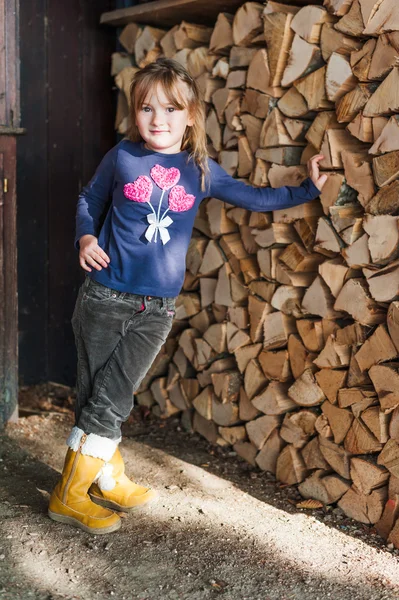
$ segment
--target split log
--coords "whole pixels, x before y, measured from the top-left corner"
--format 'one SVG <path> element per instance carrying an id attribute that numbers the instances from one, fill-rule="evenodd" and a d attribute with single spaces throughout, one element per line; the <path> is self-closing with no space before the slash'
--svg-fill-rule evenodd
<path id="1" fill-rule="evenodd" d="M 390 424 L 392 420 L 390 416 L 382 411 L 379 406 L 371 406 L 363 410 L 359 410 L 362 421 L 380 443 L 385 444 L 390 437 Z M 352 409 L 355 414 L 357 407 L 353 407 Z"/>
<path id="2" fill-rule="evenodd" d="M 356 86 L 357 81 L 352 72 L 349 61 L 341 54 L 334 52 L 331 55 L 328 61 L 326 72 L 326 82 L 325 80 L 326 93 L 328 100 L 335 102 L 341 98 Z"/>
<path id="3" fill-rule="evenodd" d="M 235 402 L 238 398 L 241 385 L 241 374 L 237 371 L 233 370 L 231 371 L 226 371 L 222 373 L 213 373 L 211 376 L 215 394 L 219 400 L 223 403 Z"/>
<path id="4" fill-rule="evenodd" d="M 350 471 L 352 480 L 357 489 L 362 493 L 366 495 L 370 494 L 375 489 L 382 487 L 388 482 L 389 473 L 385 468 L 378 466 L 374 457 L 353 457 L 351 460 L 351 469 Z"/>
<path id="5" fill-rule="evenodd" d="M 344 166 L 347 183 L 358 192 L 358 200 L 362 206 L 366 208 L 376 192 L 376 188 L 368 158 L 361 154 L 356 154 L 345 149 L 341 154 L 341 158 Z"/>
<path id="6" fill-rule="evenodd" d="M 325 475 L 324 471 L 320 469 L 311 474 L 312 475 L 298 485 L 298 490 L 304 498 L 310 498 L 321 501 L 326 505 L 332 504 L 338 501 L 350 487 L 350 483 L 335 475 Z"/>
<path id="7" fill-rule="evenodd" d="M 275 352 L 262 351 L 258 358 L 259 361 L 267 379 L 276 379 L 281 382 L 288 381 L 291 377 L 291 373 L 288 353 L 284 350 Z"/>
<path id="8" fill-rule="evenodd" d="M 261 450 L 268 438 L 277 427 L 279 427 L 282 419 L 278 416 L 273 416 L 265 415 L 267 416 L 262 416 L 247 423 L 245 425 L 248 437 L 258 450 Z"/>
<path id="9" fill-rule="evenodd" d="M 295 382 L 288 390 L 288 394 L 298 405 L 307 407 L 321 404 L 325 398 L 325 396 L 321 388 L 319 387 L 311 370 L 307 369 Z"/>
<path id="10" fill-rule="evenodd" d="M 253 358 L 249 360 L 249 361 L 245 370 L 244 381 L 244 388 L 248 398 L 250 401 L 255 396 L 260 393 L 267 383 L 263 372 L 257 359 Z"/>
<path id="11" fill-rule="evenodd" d="M 387 315 L 387 324 L 390 336 L 395 346 L 397 351 L 399 352 L 399 302 L 395 301 L 390 304 Z"/>
<path id="12" fill-rule="evenodd" d="M 265 471 L 268 471 L 274 474 L 276 471 L 277 460 L 285 444 L 276 428 L 269 436 L 265 443 L 263 447 L 257 454 L 255 460 L 256 465 L 261 469 Z"/>
<path id="13" fill-rule="evenodd" d="M 318 435 L 312 438 L 302 450 L 302 455 L 306 464 L 307 468 L 312 469 L 322 469 L 325 471 L 329 471 L 330 469 L 329 465 L 324 458 L 320 450 L 320 441 Z M 315 425 L 317 432 L 319 430 L 317 421 Z M 320 418 L 325 418 L 322 414 Z"/>
<path id="14" fill-rule="evenodd" d="M 389 74 L 383 81 L 365 105 L 363 112 L 364 116 L 369 117 L 373 117 L 383 115 L 390 115 L 395 112 L 399 112 L 399 67 L 395 66 Z"/>
<path id="15" fill-rule="evenodd" d="M 321 110 L 333 108 L 332 102 L 327 97 L 325 84 L 326 78 L 326 67 L 324 66 L 314 71 L 293 83 L 296 89 L 305 99 L 309 110 Z M 284 112 L 284 111 L 280 105 L 280 109 Z"/>
<path id="16" fill-rule="evenodd" d="M 350 277 L 351 273 L 351 269 L 343 263 L 342 258 L 337 257 L 331 260 L 326 261 L 319 265 L 319 273 L 320 275 L 328 286 L 333 296 L 336 298 L 341 290 L 344 284 Z M 345 252 L 347 252 L 346 248 Z"/>
<path id="17" fill-rule="evenodd" d="M 376 184 L 380 187 L 386 186 L 399 177 L 399 151 L 393 151 L 377 157 L 373 158 L 373 172 Z"/>
<path id="18" fill-rule="evenodd" d="M 281 86 L 288 87 L 294 83 L 294 81 L 299 79 L 318 69 L 323 65 L 323 61 L 319 47 L 306 41 L 296 34 L 292 43 L 287 65 L 281 79 Z"/>
<path id="19" fill-rule="evenodd" d="M 302 481 L 308 476 L 309 472 L 305 465 L 303 459 L 299 450 L 292 445 L 287 445 L 282 450 L 277 460 L 276 467 L 276 478 L 281 481 L 289 485 L 300 483 Z"/>
<path id="20" fill-rule="evenodd" d="M 264 414 L 273 415 L 282 415 L 287 412 L 296 408 L 295 402 L 287 396 L 288 385 L 272 380 L 262 392 L 251 400 L 253 406 Z"/>
<path id="21" fill-rule="evenodd" d="M 179 25 L 175 25 L 172 29 L 168 30 L 168 32 L 161 38 L 160 43 L 163 53 L 167 58 L 174 58 L 176 54 L 177 50 L 176 45 L 174 39 L 174 35 L 178 29 Z"/>
<path id="22" fill-rule="evenodd" d="M 343 163 L 341 154 L 343 150 L 354 153 L 365 153 L 368 148 L 367 144 L 361 142 L 347 131 L 343 129 L 330 129 L 325 132 L 321 148 L 321 152 L 325 157 L 319 164 L 322 169 L 343 169 Z"/>
<path id="23" fill-rule="evenodd" d="M 367 211 L 371 214 L 376 215 L 397 213 L 399 206 L 399 181 L 395 181 L 383 188 L 372 198 L 367 206 Z"/>
<path id="24" fill-rule="evenodd" d="M 174 40 L 177 50 L 181 50 L 185 48 L 192 49 L 209 44 L 212 33 L 212 29 L 202 25 L 192 24 L 185 21 L 182 21 L 174 34 Z"/>
<path id="25" fill-rule="evenodd" d="M 260 413 L 249 400 L 243 387 L 242 386 L 240 390 L 239 401 L 239 419 L 242 421 L 251 421 L 260 415 Z"/>
<path id="26" fill-rule="evenodd" d="M 397 5 L 394 0 L 385 0 L 381 7 L 374 14 L 367 24 L 363 33 L 366 35 L 378 35 L 386 32 L 399 30 L 399 18 L 397 10 Z"/>
<path id="27" fill-rule="evenodd" d="M 334 370 L 327 368 L 323 368 L 315 374 L 316 381 L 323 392 L 332 405 L 337 403 L 338 390 L 345 386 L 346 382 L 347 375 L 347 371 L 343 370 Z"/>
<path id="28" fill-rule="evenodd" d="M 324 8 L 314 5 L 309 6 L 305 6 L 299 10 L 293 18 L 290 26 L 293 31 L 306 41 L 312 44 L 319 44 L 320 42 L 321 29 L 324 22 L 334 22 L 335 20 Z"/>
<path id="29" fill-rule="evenodd" d="M 193 399 L 193 405 L 198 413 L 204 418 L 208 420 L 212 420 L 212 401 L 214 398 L 214 393 L 211 386 L 205 387 L 197 397 Z"/>
<path id="30" fill-rule="evenodd" d="M 352 52 L 357 50 L 362 47 L 362 42 L 358 39 L 355 38 L 350 35 L 345 35 L 346 31 L 341 32 L 338 28 L 341 22 L 339 20 L 337 24 L 325 23 L 322 28 L 320 43 L 321 50 L 324 61 L 328 61 L 332 53 L 336 52 L 345 56 L 349 57 Z"/>
<path id="31" fill-rule="evenodd" d="M 395 362 L 372 366 L 369 371 L 369 375 L 376 390 L 381 404 L 381 408 L 385 413 L 389 413 L 399 406 L 399 382 L 398 363 L 393 363 Z"/>
<path id="32" fill-rule="evenodd" d="M 399 526 L 395 529 L 395 524 L 398 520 L 399 514 L 399 496 L 395 494 L 395 498 L 388 499 L 385 505 L 383 514 L 380 519 L 375 525 L 376 531 L 383 539 L 387 540 L 388 536 L 397 548 L 399 541 L 397 535 Z"/>
<path id="33" fill-rule="evenodd" d="M 340 344 L 337 343 L 334 335 L 330 335 L 327 340 L 326 344 L 324 348 L 317 358 L 313 361 L 316 366 L 320 368 L 338 368 L 348 366 L 351 356 L 351 350 L 349 346 Z"/>
<path id="34" fill-rule="evenodd" d="M 257 91 L 253 89 L 247 88 L 243 97 L 241 107 L 241 113 L 248 113 L 257 118 L 263 119 L 267 117 L 271 106 L 271 97 L 268 95 Z"/>
<path id="35" fill-rule="evenodd" d="M 119 41 L 129 54 L 134 54 L 135 48 L 135 44 L 142 30 L 142 27 L 136 23 L 128 23 L 123 29 L 119 36 Z"/>
<path id="36" fill-rule="evenodd" d="M 356 488 L 351 487 L 338 502 L 338 506 L 350 517 L 363 523 L 370 524 L 376 523 L 381 517 L 385 503 L 387 499 L 387 486 L 375 490 L 368 495 L 361 494 Z"/>
<path id="37" fill-rule="evenodd" d="M 393 115 L 385 125 L 382 130 L 380 134 L 375 141 L 375 142 L 369 150 L 369 154 L 375 154 L 399 150 L 399 115 Z"/>
<path id="38" fill-rule="evenodd" d="M 373 119 L 368 117 L 364 117 L 361 110 L 350 123 L 347 127 L 347 130 L 355 137 L 361 141 L 368 143 L 372 143 L 374 139 L 373 128 Z"/>
<path id="39" fill-rule="evenodd" d="M 397 354 L 397 350 L 393 344 L 385 325 L 379 325 L 371 337 L 367 339 L 355 355 L 355 358 L 361 371 L 365 371 L 369 369 L 374 365 L 396 358 Z"/>
<path id="40" fill-rule="evenodd" d="M 351 454 L 345 450 L 342 446 L 338 445 L 324 437 L 320 436 L 319 438 L 320 450 L 323 457 L 333 470 L 337 472 L 342 478 L 349 480 L 350 478 L 350 462 Z"/>
<path id="41" fill-rule="evenodd" d="M 305 117 L 309 115 L 309 108 L 307 102 L 305 98 L 296 88 L 297 87 L 292 87 L 280 98 L 277 104 L 278 107 L 285 116 L 294 118 Z"/>
<path id="42" fill-rule="evenodd" d="M 367 291 L 365 282 L 361 279 L 353 278 L 346 282 L 337 297 L 334 305 L 334 309 L 340 311 L 344 311 L 350 314 L 355 320 L 364 325 L 370 326 L 378 324 L 385 320 L 385 312 L 369 295 Z"/>
<path id="43" fill-rule="evenodd" d="M 374 299 L 379 302 L 390 302 L 399 296 L 399 261 L 397 260 L 390 264 L 384 268 L 363 269 L 363 272 L 366 277 L 370 292 Z"/>
<path id="44" fill-rule="evenodd" d="M 233 447 L 234 451 L 241 457 L 253 466 L 256 466 L 255 458 L 258 452 L 256 447 L 250 442 L 236 442 Z"/>
<path id="45" fill-rule="evenodd" d="M 359 81 L 369 81 L 369 72 L 373 54 L 376 46 L 376 39 L 368 39 L 365 43 L 359 50 L 355 50 L 351 53 L 350 58 L 350 63 L 353 73 Z"/>
<path id="46" fill-rule="evenodd" d="M 239 8 L 235 14 L 233 22 L 233 41 L 236 46 L 250 46 L 255 39 L 263 30 L 262 17 L 262 12 L 263 8 L 261 4 L 254 2 L 246 2 L 243 6 Z"/>
<path id="47" fill-rule="evenodd" d="M 218 401 L 214 396 L 212 402 L 212 420 L 218 425 L 227 427 L 236 424 L 239 420 L 238 411 L 239 413 L 238 405 L 232 402 L 223 404 L 223 403 Z"/>
<path id="48" fill-rule="evenodd" d="M 353 0 L 324 0 L 323 4 L 331 14 L 338 16 L 342 16 L 346 14 L 349 10 Z"/>
<path id="49" fill-rule="evenodd" d="M 397 31 L 387 34 L 382 34 L 378 37 L 375 49 L 372 56 L 370 67 L 368 74 L 369 79 L 374 80 L 380 80 L 384 79 L 395 65 L 396 63 L 396 59 L 399 47 L 399 35 Z"/>
<path id="50" fill-rule="evenodd" d="M 209 51 L 212 53 L 217 55 L 228 56 L 230 49 L 234 42 L 233 39 L 232 27 L 234 15 L 222 12 L 223 13 L 219 13 L 209 42 Z"/>
<path id="51" fill-rule="evenodd" d="M 334 304 L 335 300 L 330 291 L 330 290 L 321 277 L 318 274 L 315 279 L 304 295 L 302 303 L 302 307 L 308 314 L 317 315 L 330 319 L 338 318 L 343 315 L 338 309 L 337 311 Z"/>
<path id="52" fill-rule="evenodd" d="M 263 344 L 258 343 L 256 344 L 248 345 L 244 347 L 236 349 L 234 353 L 237 363 L 237 365 L 241 373 L 243 373 L 251 360 L 256 358 L 260 352 Z M 259 366 L 259 371 L 257 370 L 259 374 L 260 368 Z"/>
<path id="53" fill-rule="evenodd" d="M 391 439 L 385 444 L 377 459 L 377 465 L 383 465 L 394 477 L 399 477 L 399 444 L 395 440 Z"/>
<path id="54" fill-rule="evenodd" d="M 297 329 L 303 343 L 309 352 L 317 352 L 321 351 L 323 347 L 325 342 L 322 328 L 322 324 L 321 320 L 307 319 L 302 319 L 297 321 Z"/>
<path id="55" fill-rule="evenodd" d="M 218 429 L 219 433 L 222 437 L 230 445 L 234 445 L 235 443 L 245 441 L 247 438 L 245 427 L 240 425 L 241 426 L 231 426 L 225 427 L 219 426 Z"/>
<path id="56" fill-rule="evenodd" d="M 369 264 L 371 260 L 368 243 L 369 237 L 367 234 L 365 234 L 357 240 L 352 244 L 346 248 L 342 250 L 342 255 L 347 263 L 349 267 L 353 268 L 358 269 Z"/>
<path id="57" fill-rule="evenodd" d="M 388 215 L 376 216 L 366 215 L 363 221 L 363 228 L 369 236 L 368 244 L 373 263 L 384 265 L 398 257 L 399 249 L 399 236 L 398 217 Z"/>
<path id="58" fill-rule="evenodd" d="M 345 449 L 353 454 L 364 454 L 377 453 L 381 450 L 383 446 L 372 433 L 367 426 L 363 423 L 361 419 L 355 419 L 345 438 L 344 445 Z"/>
<path id="59" fill-rule="evenodd" d="M 206 439 L 212 444 L 216 444 L 216 443 L 219 438 L 217 425 L 212 421 L 205 418 L 196 411 L 194 411 L 193 424 L 193 429 Z"/>
<path id="60" fill-rule="evenodd" d="M 315 422 L 317 418 L 316 414 L 310 410 L 300 410 L 302 411 L 291 413 L 287 413 L 284 418 L 280 431 L 280 435 L 284 441 L 294 446 L 294 448 L 300 449 L 304 447 L 312 436 L 315 434 Z"/>
<path id="61" fill-rule="evenodd" d="M 146 26 L 136 40 L 134 52 L 136 64 L 141 68 L 154 61 L 161 53 L 160 41 L 164 36 L 166 32 L 164 30 L 148 26 Z"/>
<path id="62" fill-rule="evenodd" d="M 264 337 L 263 346 L 265 350 L 270 350 L 286 346 L 290 334 L 295 332 L 295 319 L 279 311 L 277 311 L 266 315 L 264 321 Z"/>
<path id="63" fill-rule="evenodd" d="M 264 35 L 268 52 L 268 61 L 271 78 L 271 85 L 275 87 L 282 85 L 282 75 L 287 62 L 288 56 L 294 35 L 291 26 L 294 14 L 277 11 L 270 13 L 263 13 Z"/>

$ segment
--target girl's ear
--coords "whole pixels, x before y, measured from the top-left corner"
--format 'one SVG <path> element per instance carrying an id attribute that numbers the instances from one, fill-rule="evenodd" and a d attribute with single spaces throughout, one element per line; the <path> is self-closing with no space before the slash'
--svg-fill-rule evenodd
<path id="1" fill-rule="evenodd" d="M 195 120 L 193 115 L 189 114 L 187 122 L 187 126 L 190 126 L 191 127 L 194 123 Z"/>

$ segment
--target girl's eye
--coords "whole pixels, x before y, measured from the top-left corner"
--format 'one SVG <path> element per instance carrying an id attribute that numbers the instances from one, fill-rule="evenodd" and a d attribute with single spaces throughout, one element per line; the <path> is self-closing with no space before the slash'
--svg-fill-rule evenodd
<path id="1" fill-rule="evenodd" d="M 168 107 L 168 112 L 170 112 L 170 113 L 175 111 L 176 109 L 173 107 Z"/>
<path id="2" fill-rule="evenodd" d="M 151 110 L 152 109 L 148 106 L 145 106 L 141 109 L 145 112 L 150 112 Z"/>

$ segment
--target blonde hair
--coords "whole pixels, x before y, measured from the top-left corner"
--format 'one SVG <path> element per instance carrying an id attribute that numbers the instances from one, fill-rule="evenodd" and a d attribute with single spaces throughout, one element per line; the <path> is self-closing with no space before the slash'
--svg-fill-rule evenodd
<path id="1" fill-rule="evenodd" d="M 201 188 L 204 192 L 206 177 L 209 173 L 205 126 L 205 107 L 196 82 L 182 65 L 173 59 L 159 58 L 134 74 L 130 88 L 130 126 L 127 137 L 134 142 L 143 141 L 136 124 L 136 114 L 141 108 L 151 90 L 160 83 L 171 104 L 180 110 L 187 109 L 190 116 L 193 120 L 193 125 L 187 127 L 183 136 L 181 150 L 189 151 L 189 160 L 193 160 L 201 172 Z M 182 94 L 178 87 L 179 82 L 185 83 L 187 87 L 187 94 Z"/>

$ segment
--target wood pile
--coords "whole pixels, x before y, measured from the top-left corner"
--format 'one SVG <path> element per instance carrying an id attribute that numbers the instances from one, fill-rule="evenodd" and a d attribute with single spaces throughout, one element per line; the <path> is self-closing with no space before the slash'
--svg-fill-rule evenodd
<path id="1" fill-rule="evenodd" d="M 128 128 L 128 90 L 132 73 L 162 54 L 182 62 L 196 79 L 206 100 L 209 152 L 229 173 L 255 186 L 298 185 L 306 176 L 306 161 L 318 151 L 326 156 L 320 167 L 330 176 L 319 199 L 292 209 L 256 214 L 212 198 L 201 204 L 187 258 L 187 274 L 172 333 L 137 394 L 137 402 L 163 418 L 179 413 L 184 427 L 198 432 L 213 444 L 232 446 L 239 456 L 287 484 L 297 484 L 301 495 L 328 504 L 337 503 L 347 515 L 365 524 L 374 524 L 379 534 L 399 548 L 399 62 L 399 3 L 395 0 L 324 0 L 324 6 L 270 1 L 266 5 L 248 1 L 233 15 L 221 12 L 213 29 L 184 22 L 169 31 L 129 24 L 119 38 L 127 52 L 113 55 L 113 72 L 119 92 L 116 127 L 123 135 Z"/>

